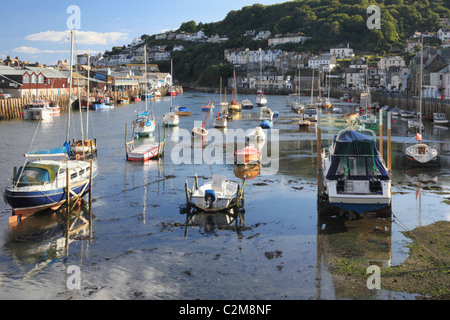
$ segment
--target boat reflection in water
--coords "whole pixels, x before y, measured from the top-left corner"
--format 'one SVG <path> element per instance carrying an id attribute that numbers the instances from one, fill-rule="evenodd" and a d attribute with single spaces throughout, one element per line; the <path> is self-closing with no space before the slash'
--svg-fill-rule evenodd
<path id="1" fill-rule="evenodd" d="M 369 290 L 366 281 L 349 281 L 346 276 L 333 271 L 335 267 L 347 263 L 351 265 L 353 260 L 368 266 L 376 265 L 382 268 L 391 266 L 392 258 L 391 250 L 392 224 L 392 211 L 388 208 L 383 211 L 372 212 L 356 215 L 352 212 L 340 210 L 324 201 L 318 201 L 317 253 L 317 272 L 321 273 L 322 267 L 330 272 L 336 299 L 379 299 L 383 290 Z M 320 288 L 321 274 L 316 277 L 319 282 L 317 288 Z M 320 291 L 317 296 L 320 300 Z M 367 278 L 372 274 L 367 274 Z"/>
<path id="2" fill-rule="evenodd" d="M 241 208 L 236 210 L 236 208 L 217 212 L 206 212 L 195 208 L 181 207 L 179 212 L 182 214 L 186 214 L 185 226 L 185 231 L 184 236 L 187 237 L 189 227 L 194 228 L 203 228 L 205 234 L 212 234 L 219 230 L 230 230 L 235 232 L 239 235 L 242 230 L 246 228 L 244 219 L 245 209 Z"/>
<path id="3" fill-rule="evenodd" d="M 30 270 L 26 271 L 23 277 L 29 277 L 38 272 L 56 260 L 63 259 L 69 255 L 69 244 L 74 241 L 91 241 L 92 231 L 92 213 L 87 202 L 81 199 L 73 208 L 67 217 L 65 206 L 56 211 L 43 211 L 22 220 L 15 226 L 10 228 L 3 250 L 11 255 L 18 265 L 26 268 L 30 265 Z"/>

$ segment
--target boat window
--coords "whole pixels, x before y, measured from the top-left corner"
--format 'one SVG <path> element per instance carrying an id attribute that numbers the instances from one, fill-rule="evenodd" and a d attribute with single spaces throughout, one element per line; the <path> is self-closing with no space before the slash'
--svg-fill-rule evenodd
<path id="1" fill-rule="evenodd" d="M 50 175 L 49 171 L 43 168 L 35 167 L 25 167 L 23 170 L 23 167 L 20 167 L 16 176 L 14 180 L 18 187 L 37 185 L 51 182 Z"/>
<path id="2" fill-rule="evenodd" d="M 64 174 L 66 170 L 64 169 L 60 169 L 59 172 L 60 175 Z"/>
<path id="3" fill-rule="evenodd" d="M 82 168 L 79 172 L 79 175 L 83 175 L 85 172 L 84 168 L 83 170 Z"/>
<path id="4" fill-rule="evenodd" d="M 77 177 L 77 173 L 76 172 L 72 174 L 71 174 L 70 178 L 73 179 Z"/>

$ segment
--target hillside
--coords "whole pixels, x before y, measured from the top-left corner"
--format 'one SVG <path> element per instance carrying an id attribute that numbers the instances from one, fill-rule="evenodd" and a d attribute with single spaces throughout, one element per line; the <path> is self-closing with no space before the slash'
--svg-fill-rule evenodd
<path id="1" fill-rule="evenodd" d="M 400 45 L 416 31 L 436 32 L 440 26 L 440 18 L 450 18 L 450 0 L 377 0 L 297 0 L 269 6 L 258 4 L 244 7 L 239 10 L 229 12 L 223 21 L 205 24 L 192 21 L 185 22 L 181 25 L 179 31 L 192 32 L 202 30 L 208 35 L 226 35 L 230 40 L 223 44 L 184 44 L 187 50 L 173 54 L 175 72 L 176 78 L 180 81 L 194 81 L 198 80 L 200 85 L 209 84 L 218 82 L 219 76 L 227 77 L 231 75 L 232 68 L 223 61 L 223 49 L 228 48 L 246 47 L 255 50 L 260 47 L 267 48 L 267 41 L 254 41 L 248 36 L 244 38 L 243 34 L 249 30 L 269 30 L 273 35 L 289 33 L 302 32 L 312 38 L 302 46 L 292 45 L 289 50 L 319 52 L 328 51 L 331 46 L 347 42 L 357 53 L 374 53 L 383 54 L 388 52 L 395 45 Z M 381 29 L 367 29 L 366 21 L 373 13 L 367 13 L 367 7 L 372 4 L 378 5 L 381 10 Z M 161 63 L 160 70 L 169 71 L 169 63 Z M 159 42 L 150 37 L 148 43 L 154 44 Z"/>

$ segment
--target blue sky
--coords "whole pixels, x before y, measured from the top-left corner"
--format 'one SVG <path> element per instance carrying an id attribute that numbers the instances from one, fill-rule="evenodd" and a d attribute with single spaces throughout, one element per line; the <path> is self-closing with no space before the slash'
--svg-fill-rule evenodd
<path id="1" fill-rule="evenodd" d="M 0 58 L 17 57 L 22 60 L 33 62 L 38 61 L 45 64 L 55 64 L 59 60 L 69 59 L 69 51 L 70 47 L 67 37 L 67 20 L 71 21 L 72 11 L 67 13 L 69 7 L 74 4 L 80 8 L 80 28 L 77 32 L 77 43 L 76 48 L 79 53 L 85 52 L 89 49 L 92 53 L 103 52 L 117 45 L 127 45 L 135 38 L 145 34 L 153 35 L 162 31 L 179 28 L 182 22 L 193 20 L 197 23 L 217 22 L 223 20 L 229 11 L 234 10 L 257 3 L 268 5 L 286 2 L 281 0 L 173 0 L 163 1 L 143 0 L 121 1 L 112 0 L 108 1 L 100 0 L 58 0 L 46 1 L 15 0 L 3 2 L 0 14 L 0 27 L 2 31 L 0 51 Z"/>

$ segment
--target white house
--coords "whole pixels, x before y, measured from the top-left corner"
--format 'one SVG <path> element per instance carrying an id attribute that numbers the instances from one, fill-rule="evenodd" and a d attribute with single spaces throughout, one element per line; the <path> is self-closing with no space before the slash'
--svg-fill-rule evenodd
<path id="1" fill-rule="evenodd" d="M 450 28 L 442 28 L 440 29 L 439 29 L 436 35 L 443 43 L 449 41 L 450 39 Z"/>
<path id="2" fill-rule="evenodd" d="M 354 54 L 353 49 L 349 48 L 349 46 L 347 43 L 347 47 L 341 46 L 336 47 L 334 48 L 330 48 L 330 54 L 334 56 L 339 59 L 339 58 L 354 57 Z"/>
<path id="3" fill-rule="evenodd" d="M 271 46 L 275 46 L 280 44 L 293 43 L 299 43 L 303 44 L 307 39 L 311 39 L 304 34 L 300 32 L 299 33 L 280 35 L 282 34 L 278 34 L 273 38 L 268 39 L 268 45 Z"/>
<path id="4" fill-rule="evenodd" d="M 403 58 L 399 56 L 387 56 L 389 57 L 385 57 L 381 58 L 377 64 L 378 69 L 386 70 L 391 67 L 403 67 L 405 66 L 405 62 Z"/>
<path id="5" fill-rule="evenodd" d="M 336 57 L 330 54 L 324 54 L 315 57 L 311 57 L 308 62 L 308 67 L 310 68 L 317 69 L 322 68 L 326 71 L 334 69 L 336 66 Z"/>

